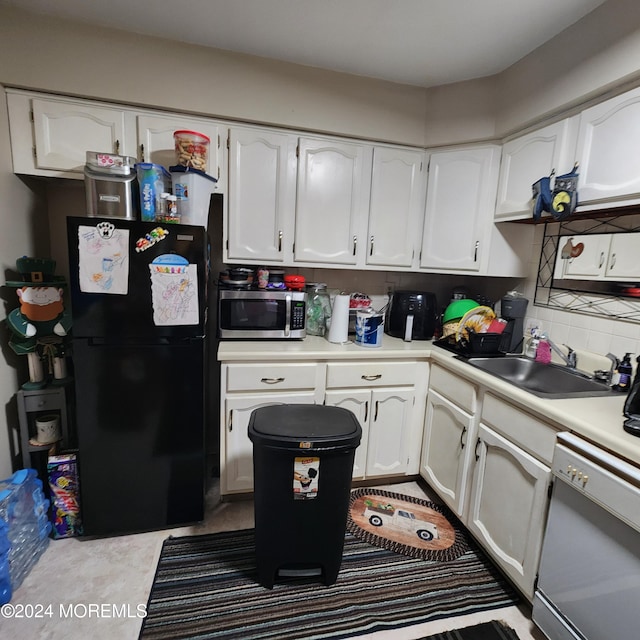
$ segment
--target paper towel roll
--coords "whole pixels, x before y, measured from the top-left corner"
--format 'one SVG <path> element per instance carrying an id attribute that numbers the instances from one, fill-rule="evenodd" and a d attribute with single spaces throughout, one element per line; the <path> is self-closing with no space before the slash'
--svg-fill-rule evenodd
<path id="1" fill-rule="evenodd" d="M 336 343 L 343 343 L 348 341 L 349 310 L 350 294 L 339 294 L 335 296 L 332 308 L 331 322 L 328 337 L 329 342 Z"/>

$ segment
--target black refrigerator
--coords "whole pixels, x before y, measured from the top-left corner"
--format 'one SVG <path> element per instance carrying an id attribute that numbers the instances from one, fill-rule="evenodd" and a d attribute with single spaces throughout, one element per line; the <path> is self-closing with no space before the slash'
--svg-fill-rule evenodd
<path id="1" fill-rule="evenodd" d="M 69 285 L 73 321 L 71 346 L 75 387 L 76 421 L 82 521 L 86 537 L 138 532 L 202 521 L 204 514 L 205 472 L 205 440 L 206 338 L 209 262 L 209 247 L 205 227 L 130 221 L 111 218 L 68 217 Z"/>

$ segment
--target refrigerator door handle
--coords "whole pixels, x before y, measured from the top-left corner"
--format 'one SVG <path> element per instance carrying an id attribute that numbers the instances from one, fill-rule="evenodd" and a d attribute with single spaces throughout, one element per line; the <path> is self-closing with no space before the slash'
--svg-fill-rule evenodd
<path id="1" fill-rule="evenodd" d="M 292 299 L 290 295 L 286 295 L 285 300 L 285 321 L 284 334 L 287 338 L 290 334 L 290 329 L 291 307 L 291 303 Z"/>

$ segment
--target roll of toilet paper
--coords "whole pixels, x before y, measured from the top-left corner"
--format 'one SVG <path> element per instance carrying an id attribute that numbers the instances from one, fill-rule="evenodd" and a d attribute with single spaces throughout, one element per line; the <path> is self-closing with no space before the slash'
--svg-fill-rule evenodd
<path id="1" fill-rule="evenodd" d="M 331 322 L 328 335 L 329 342 L 336 343 L 343 343 L 348 341 L 349 310 L 350 294 L 338 294 L 335 297 L 332 307 Z"/>

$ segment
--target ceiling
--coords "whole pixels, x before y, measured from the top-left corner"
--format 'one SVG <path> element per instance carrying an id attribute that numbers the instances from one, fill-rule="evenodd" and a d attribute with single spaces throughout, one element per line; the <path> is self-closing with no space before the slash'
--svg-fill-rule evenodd
<path id="1" fill-rule="evenodd" d="M 0 4 L 47 15 L 164 38 L 417 86 L 429 87 L 493 75 L 509 67 L 602 4 L 603 0 L 177 0 L 0 0 Z"/>

